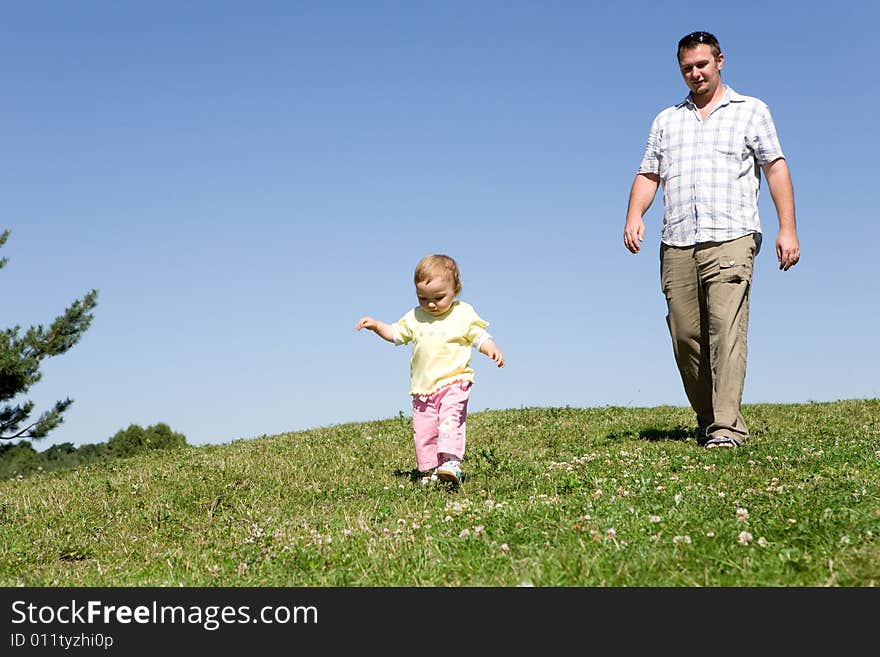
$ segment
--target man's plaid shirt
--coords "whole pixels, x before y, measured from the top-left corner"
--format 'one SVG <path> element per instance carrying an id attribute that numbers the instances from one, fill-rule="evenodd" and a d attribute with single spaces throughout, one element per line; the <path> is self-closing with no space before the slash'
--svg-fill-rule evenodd
<path id="1" fill-rule="evenodd" d="M 760 166 L 784 156 L 769 109 L 761 99 L 741 95 L 725 85 L 725 95 L 704 121 L 689 96 L 684 101 L 659 113 L 652 123 L 645 154 L 637 173 L 658 173 L 663 189 L 664 214 L 661 241 L 672 246 L 689 246 L 703 242 L 723 242 L 761 231 L 758 209 L 758 195 L 761 177 Z"/>

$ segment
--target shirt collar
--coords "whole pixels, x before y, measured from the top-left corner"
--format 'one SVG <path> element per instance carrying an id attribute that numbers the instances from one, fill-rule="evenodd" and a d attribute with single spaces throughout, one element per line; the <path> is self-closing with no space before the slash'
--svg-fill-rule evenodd
<path id="1" fill-rule="evenodd" d="M 717 107 L 720 107 L 729 103 L 736 102 L 743 102 L 746 98 L 727 85 L 723 85 L 725 92 Z M 687 107 L 691 109 L 696 108 L 689 93 L 682 102 L 677 105 L 678 108 Z"/>

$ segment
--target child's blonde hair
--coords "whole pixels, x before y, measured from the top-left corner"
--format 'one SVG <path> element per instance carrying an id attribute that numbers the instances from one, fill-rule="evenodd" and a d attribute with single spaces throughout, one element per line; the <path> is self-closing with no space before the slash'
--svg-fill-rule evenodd
<path id="1" fill-rule="evenodd" d="M 446 255 L 438 254 L 434 254 L 423 257 L 416 266 L 414 278 L 414 283 L 428 282 L 435 278 L 443 276 L 449 276 L 453 284 L 455 295 L 459 294 L 462 288 L 458 266 L 454 259 Z"/>

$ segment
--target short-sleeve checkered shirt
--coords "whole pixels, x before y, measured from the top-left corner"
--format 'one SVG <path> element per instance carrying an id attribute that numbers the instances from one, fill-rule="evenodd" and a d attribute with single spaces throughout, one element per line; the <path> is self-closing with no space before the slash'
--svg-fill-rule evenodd
<path id="1" fill-rule="evenodd" d="M 706 119 L 702 119 L 689 95 L 684 101 L 659 113 L 652 124 L 645 153 L 638 172 L 658 174 L 663 188 L 664 213 L 661 240 L 672 246 L 689 246 L 703 242 L 723 242 L 761 231 L 758 209 L 758 197 L 761 175 L 759 167 L 784 156 L 769 109 L 761 99 L 741 95 L 725 85 L 725 95 Z"/>

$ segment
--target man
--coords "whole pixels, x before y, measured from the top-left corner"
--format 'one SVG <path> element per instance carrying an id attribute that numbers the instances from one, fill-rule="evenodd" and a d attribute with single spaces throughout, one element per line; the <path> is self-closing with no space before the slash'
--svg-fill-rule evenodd
<path id="1" fill-rule="evenodd" d="M 662 185 L 664 206 L 660 253 L 661 285 L 668 307 L 667 321 L 677 364 L 688 400 L 697 417 L 697 442 L 706 447 L 740 447 L 750 436 L 740 409 L 746 369 L 748 313 L 754 259 L 760 249 L 762 233 L 758 213 L 758 194 L 763 171 L 779 220 L 776 249 L 780 269 L 787 272 L 800 258 L 791 178 L 768 107 L 759 99 L 738 94 L 720 80 L 725 59 L 715 35 L 697 31 L 679 40 L 677 55 L 680 71 L 690 92 L 683 102 L 659 112 L 651 127 L 646 150 L 631 189 L 624 231 L 624 246 L 633 253 L 639 253 L 645 230 L 643 216 L 652 203 L 658 186 Z"/>

